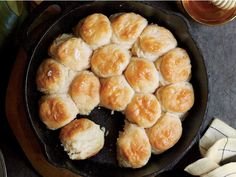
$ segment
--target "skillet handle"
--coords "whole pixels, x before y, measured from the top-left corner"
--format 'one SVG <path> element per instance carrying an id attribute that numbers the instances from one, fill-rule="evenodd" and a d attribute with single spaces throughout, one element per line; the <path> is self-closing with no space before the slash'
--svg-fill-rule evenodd
<path id="1" fill-rule="evenodd" d="M 25 49 L 26 51 L 31 53 L 33 48 L 37 43 L 40 38 L 47 29 L 53 24 L 55 20 L 64 14 L 68 11 L 77 6 L 84 4 L 85 3 L 80 2 L 76 2 L 56 1 L 58 2 L 50 1 L 44 1 L 33 10 L 33 11 L 27 18 L 22 25 L 21 30 L 18 31 L 18 34 L 17 43 Z"/>

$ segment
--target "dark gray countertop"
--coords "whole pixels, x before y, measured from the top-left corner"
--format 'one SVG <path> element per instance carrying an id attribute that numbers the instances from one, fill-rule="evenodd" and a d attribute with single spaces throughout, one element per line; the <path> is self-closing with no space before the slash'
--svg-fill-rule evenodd
<path id="1" fill-rule="evenodd" d="M 194 39 L 197 43 L 204 57 L 208 73 L 210 94 L 211 96 L 208 104 L 208 111 L 206 117 L 208 122 L 214 117 L 219 117 L 231 126 L 236 128 L 236 77 L 234 72 L 236 71 L 236 20 L 224 25 L 215 27 L 210 27 L 201 25 L 188 18 L 190 25 L 190 31 Z M 0 132 L 0 139 L 1 137 L 0 146 L 4 155 L 7 167 L 8 177 L 38 177 L 39 175 L 34 170 L 26 158 L 12 134 L 5 117 L 4 110 L 5 95 L 8 78 L 10 74 L 11 67 L 14 60 L 17 49 L 13 49 L 11 43 L 2 50 L 1 55 L 2 62 L 1 64 L 3 69 L 0 70 L 0 76 L 2 76 L 2 80 L 0 86 L 1 105 L 0 110 Z M 199 156 L 197 146 L 196 144 L 185 157 L 180 162 L 175 168 L 175 171 L 161 176 L 177 176 L 178 172 L 181 172 L 185 165 L 200 157 Z M 172 11 L 177 11 L 176 7 L 174 2 L 151 2 L 152 6 L 163 8 Z M 187 174 L 183 174 L 180 176 L 187 176 Z"/>

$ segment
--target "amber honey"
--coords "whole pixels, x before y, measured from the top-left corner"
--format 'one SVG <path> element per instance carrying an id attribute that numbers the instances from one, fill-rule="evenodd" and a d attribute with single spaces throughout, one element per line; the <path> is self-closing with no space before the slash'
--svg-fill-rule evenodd
<path id="1" fill-rule="evenodd" d="M 233 9 L 227 10 L 221 9 L 216 6 L 210 1 L 200 1 L 186 0 L 182 0 L 182 5 L 187 13 L 195 20 L 201 23 L 209 25 L 214 25 L 223 24 L 231 20 L 236 17 L 236 8 L 231 8 Z"/>

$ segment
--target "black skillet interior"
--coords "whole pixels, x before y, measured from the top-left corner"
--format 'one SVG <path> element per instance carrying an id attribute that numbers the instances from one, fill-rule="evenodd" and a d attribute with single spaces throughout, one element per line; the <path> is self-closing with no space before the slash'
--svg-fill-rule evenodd
<path id="1" fill-rule="evenodd" d="M 203 58 L 200 52 L 188 31 L 188 27 L 184 20 L 177 14 L 171 14 L 162 10 L 150 7 L 141 3 L 131 2 L 96 2 L 74 8 L 57 19 L 44 33 L 36 46 L 35 45 L 30 60 L 26 76 L 25 93 L 26 105 L 30 120 L 35 131 L 44 148 L 45 154 L 49 162 L 59 167 L 63 167 L 71 170 L 74 172 L 87 177 L 126 177 L 131 175 L 134 177 L 148 176 L 156 175 L 163 171 L 167 170 L 174 166 L 184 155 L 197 139 L 199 130 L 202 124 L 207 106 L 208 92 L 208 80 Z M 167 28 L 173 33 L 177 40 L 179 46 L 187 50 L 190 56 L 192 64 L 192 77 L 191 82 L 193 85 L 195 93 L 195 102 L 193 107 L 186 118 L 183 123 L 183 135 L 177 144 L 171 149 L 160 155 L 153 155 L 145 167 L 138 169 L 127 169 L 118 167 L 116 160 L 116 140 L 118 136 L 118 132 L 121 130 L 124 123 L 124 116 L 116 111 L 112 116 L 111 111 L 103 108 L 99 109 L 95 108 L 89 116 L 78 115 L 77 118 L 86 117 L 105 127 L 109 133 L 105 139 L 105 147 L 95 156 L 83 161 L 74 161 L 70 160 L 64 151 L 58 138 L 59 130 L 55 131 L 48 130 L 40 120 L 38 114 L 38 102 L 42 94 L 36 90 L 35 77 L 37 69 L 42 61 L 49 56 L 47 54 L 49 44 L 61 33 L 72 33 L 72 29 L 77 23 L 81 19 L 95 12 L 103 13 L 108 16 L 115 13 L 122 12 L 134 12 L 139 14 L 148 19 L 149 23 L 156 23 Z"/>

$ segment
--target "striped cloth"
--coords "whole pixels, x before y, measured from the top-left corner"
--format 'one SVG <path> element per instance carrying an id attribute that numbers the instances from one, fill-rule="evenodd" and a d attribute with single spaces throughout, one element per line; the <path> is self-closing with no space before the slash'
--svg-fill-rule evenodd
<path id="1" fill-rule="evenodd" d="M 236 158 L 236 130 L 217 118 L 215 118 L 203 136 L 200 140 L 199 145 L 199 149 L 203 158 L 189 165 L 185 169 L 185 171 L 195 176 L 210 177 L 236 177 L 236 162 L 232 162 L 221 166 L 220 164 L 225 161 L 235 156 Z"/>

